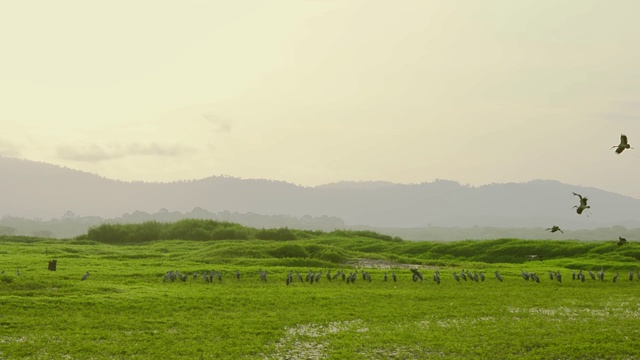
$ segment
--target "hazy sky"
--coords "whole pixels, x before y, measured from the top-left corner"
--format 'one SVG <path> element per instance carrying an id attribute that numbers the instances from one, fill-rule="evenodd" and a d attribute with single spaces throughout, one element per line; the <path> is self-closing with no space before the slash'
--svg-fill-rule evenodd
<path id="1" fill-rule="evenodd" d="M 386 180 L 403 183 L 419 183 L 441 178 L 472 185 L 551 178 L 573 184 L 597 187 L 640 198 L 640 5 L 640 1 L 471 0 L 467 1 L 265 1 L 5 1 L 0 6 L 0 154 L 53 163 L 122 180 L 168 181 L 224 174 L 244 178 L 268 178 L 309 186 L 342 180 Z M 637 148 L 617 156 L 610 148 L 623 132 Z"/>

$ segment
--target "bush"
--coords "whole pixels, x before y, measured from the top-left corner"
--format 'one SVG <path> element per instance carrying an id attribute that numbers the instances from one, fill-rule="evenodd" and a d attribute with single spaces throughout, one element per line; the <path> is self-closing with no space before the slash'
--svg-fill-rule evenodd
<path id="1" fill-rule="evenodd" d="M 324 249 L 324 250 L 320 252 L 315 256 L 319 259 L 329 261 L 333 263 L 340 264 L 344 263 L 347 261 L 348 257 L 342 253 L 334 249 Z"/>
<path id="2" fill-rule="evenodd" d="M 295 244 L 288 244 L 279 247 L 274 250 L 270 251 L 269 254 L 274 257 L 281 258 L 305 258 L 309 257 L 309 253 L 305 249 L 305 248 L 299 245 Z"/>
<path id="3" fill-rule="evenodd" d="M 297 236 L 290 229 L 286 228 L 270 229 L 262 229 L 255 234 L 256 239 L 267 240 L 296 240 Z"/>

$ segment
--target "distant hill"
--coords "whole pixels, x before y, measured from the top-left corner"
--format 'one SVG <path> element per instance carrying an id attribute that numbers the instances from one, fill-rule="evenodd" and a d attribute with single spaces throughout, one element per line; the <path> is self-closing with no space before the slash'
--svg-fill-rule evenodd
<path id="1" fill-rule="evenodd" d="M 579 187 L 550 180 L 536 180 L 524 183 L 493 184 L 477 187 L 464 186 L 454 181 L 442 180 L 419 184 L 397 184 L 386 182 L 342 182 L 314 187 L 304 187 L 280 181 L 214 176 L 198 180 L 158 183 L 116 181 L 92 174 L 50 164 L 0 156 L 0 215 L 42 219 L 59 218 L 69 211 L 79 216 L 95 216 L 105 218 L 116 218 L 135 211 L 154 213 L 162 209 L 187 213 L 198 207 L 213 212 L 222 211 L 268 215 L 308 216 L 315 217 L 328 216 L 341 218 L 347 226 L 363 225 L 379 228 L 462 227 L 483 226 L 517 228 L 544 227 L 556 224 L 568 229 L 589 229 L 610 226 L 640 227 L 640 200 L 594 188 Z M 576 214 L 572 207 L 578 203 L 573 191 L 586 195 L 592 208 L 590 216 Z"/>

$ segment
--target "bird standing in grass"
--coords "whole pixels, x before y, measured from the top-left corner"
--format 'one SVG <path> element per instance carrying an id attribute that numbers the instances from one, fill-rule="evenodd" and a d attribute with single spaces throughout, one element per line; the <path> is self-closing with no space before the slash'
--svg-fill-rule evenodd
<path id="1" fill-rule="evenodd" d="M 86 280 L 89 276 L 90 274 L 88 270 L 82 277 L 81 279 L 82 281 Z"/>
<path id="2" fill-rule="evenodd" d="M 576 210 L 577 214 L 581 215 L 583 211 L 587 209 L 590 209 L 590 207 L 591 206 L 587 205 L 588 198 L 574 192 L 573 191 L 573 195 L 578 196 L 580 200 L 580 204 L 578 207 L 577 205 L 572 208 L 576 208 Z"/>
<path id="3" fill-rule="evenodd" d="M 621 134 L 620 141 L 621 142 L 617 145 L 612 146 L 611 149 L 616 148 L 615 153 L 620 154 L 626 149 L 633 149 L 628 142 L 627 136 L 623 134 Z"/>
<path id="4" fill-rule="evenodd" d="M 618 247 L 619 246 L 626 244 L 627 242 L 626 238 L 620 237 L 619 236 L 619 241 L 617 243 Z"/>

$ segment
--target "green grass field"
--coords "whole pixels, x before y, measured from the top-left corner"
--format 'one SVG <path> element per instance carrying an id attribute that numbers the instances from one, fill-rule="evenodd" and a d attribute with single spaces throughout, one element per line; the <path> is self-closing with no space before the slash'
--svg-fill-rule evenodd
<path id="1" fill-rule="evenodd" d="M 610 242 L 494 240 L 445 243 L 388 241 L 362 236 L 319 235 L 314 238 L 284 241 L 250 240 L 193 241 L 163 240 L 131 244 L 107 244 L 86 239 L 55 240 L 19 237 L 0 237 L 0 283 L 0 358 L 5 359 L 429 359 L 640 359 L 640 280 L 628 278 L 629 271 L 640 271 L 640 246 L 634 242 L 620 247 Z M 363 281 L 360 275 L 354 284 L 322 278 L 319 283 L 295 282 L 286 287 L 285 278 L 290 269 L 305 276 L 309 270 L 353 273 L 357 265 L 372 275 L 372 282 Z M 605 280 L 571 281 L 572 270 L 605 270 Z M 455 281 L 451 273 L 464 269 L 486 273 L 486 282 Z M 214 269 L 222 274 L 223 280 L 210 283 L 192 277 L 193 272 Z M 188 281 L 162 282 L 167 270 L 177 270 L 190 275 Z M 413 282 L 408 264 L 420 267 L 426 281 Z M 538 273 L 541 283 L 522 280 L 521 270 Z M 548 271 L 561 271 L 563 282 L 548 279 Z M 383 281 L 384 272 L 398 274 L 398 282 Z M 46 270 L 50 259 L 58 259 L 57 272 Z M 432 279 L 434 271 L 439 269 L 442 280 L 438 286 Z M 266 283 L 257 274 L 260 268 L 269 271 Z M 525 255 L 540 255 L 544 261 L 528 261 Z M 499 283 L 492 273 L 498 269 L 505 280 Z M 92 273 L 86 281 L 79 280 L 86 271 Z M 242 273 L 240 281 L 233 278 L 237 269 Z M 611 280 L 616 271 L 621 276 L 616 283 Z"/>

